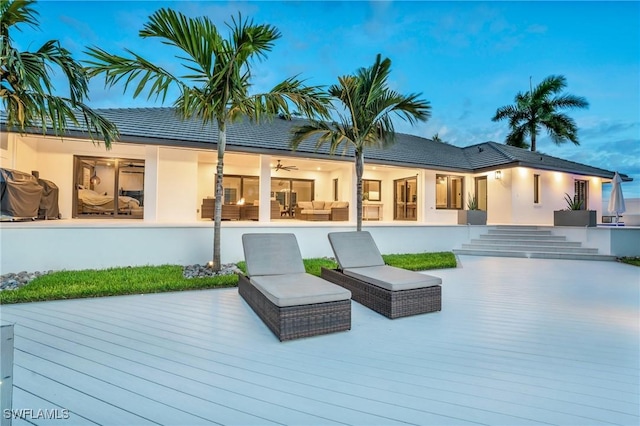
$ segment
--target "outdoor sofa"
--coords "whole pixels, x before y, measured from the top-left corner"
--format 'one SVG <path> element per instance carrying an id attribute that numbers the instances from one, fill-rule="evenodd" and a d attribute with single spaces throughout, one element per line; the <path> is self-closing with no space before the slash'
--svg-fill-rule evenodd
<path id="1" fill-rule="evenodd" d="M 347 330 L 351 329 L 351 294 L 348 290 L 306 273 L 297 241 L 294 234 L 251 233 L 242 235 L 242 240 L 247 272 L 247 276 L 239 275 L 238 292 L 273 333 L 282 341 Z"/>
<path id="2" fill-rule="evenodd" d="M 349 221 L 349 203 L 345 201 L 321 201 L 315 200 L 313 201 L 302 201 L 298 203 L 295 209 L 295 219 L 313 221 Z"/>
<path id="3" fill-rule="evenodd" d="M 329 281 L 337 284 L 351 291 L 353 300 L 391 319 L 441 310 L 441 278 L 386 265 L 370 233 L 365 231 L 358 232 L 340 232 L 327 234 L 339 266 L 337 270 L 321 268 L 321 277 Z"/>

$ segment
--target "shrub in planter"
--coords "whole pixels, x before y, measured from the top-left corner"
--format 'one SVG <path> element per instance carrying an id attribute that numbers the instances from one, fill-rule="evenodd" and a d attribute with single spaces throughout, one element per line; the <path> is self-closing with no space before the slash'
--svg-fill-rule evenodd
<path id="1" fill-rule="evenodd" d="M 565 200 L 567 203 L 567 209 L 563 210 L 554 211 L 554 226 L 569 226 L 592 227 L 596 226 L 596 210 L 583 210 L 583 200 L 577 200 L 576 197 L 571 197 L 567 194 L 565 194 Z"/>
<path id="2" fill-rule="evenodd" d="M 471 196 L 469 193 L 467 205 L 468 210 L 458 210 L 458 224 L 481 225 L 486 225 L 487 217 L 487 211 L 479 210 L 476 195 Z"/>

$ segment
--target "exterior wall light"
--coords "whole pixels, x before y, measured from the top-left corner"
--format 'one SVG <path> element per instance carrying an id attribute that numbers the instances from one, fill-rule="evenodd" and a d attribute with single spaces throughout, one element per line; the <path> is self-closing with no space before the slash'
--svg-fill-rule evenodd
<path id="1" fill-rule="evenodd" d="M 495 171 L 495 179 L 497 180 L 501 180 L 502 178 L 502 172 L 500 170 L 496 170 L 498 171 Z"/>

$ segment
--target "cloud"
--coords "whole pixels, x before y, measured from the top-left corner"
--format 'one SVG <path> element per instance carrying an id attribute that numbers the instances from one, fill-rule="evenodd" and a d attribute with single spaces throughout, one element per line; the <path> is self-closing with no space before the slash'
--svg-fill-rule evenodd
<path id="1" fill-rule="evenodd" d="M 472 114 L 472 103 L 470 98 L 464 98 L 461 110 L 462 110 L 462 112 L 458 118 L 459 121 L 463 121 L 469 118 Z"/>
<path id="2" fill-rule="evenodd" d="M 547 32 L 547 26 L 539 24 L 531 24 L 533 25 L 529 25 L 526 29 L 526 32 L 533 34 L 543 34 Z"/>
<path id="3" fill-rule="evenodd" d="M 79 45 L 78 41 L 81 40 L 83 44 L 95 44 L 98 42 L 99 38 L 91 26 L 85 22 L 78 20 L 66 15 L 60 15 L 59 20 L 74 31 L 74 38 L 66 38 L 63 45 L 70 50 L 76 50 L 75 48 L 71 49 L 71 43 L 75 46 Z"/>

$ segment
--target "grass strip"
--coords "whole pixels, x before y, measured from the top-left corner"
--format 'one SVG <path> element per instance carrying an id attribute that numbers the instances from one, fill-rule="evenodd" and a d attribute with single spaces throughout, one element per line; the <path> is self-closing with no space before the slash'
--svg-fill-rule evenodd
<path id="1" fill-rule="evenodd" d="M 187 279 L 182 276 L 183 267 L 178 265 L 164 265 L 160 266 L 128 267 L 99 270 L 60 271 L 39 277 L 24 287 L 0 292 L 0 304 L 95 297 L 135 294 L 139 294 L 204 289 L 236 286 L 238 279 L 236 275 L 231 275 L 212 277 Z"/>
<path id="2" fill-rule="evenodd" d="M 414 271 L 419 271 L 435 269 L 454 268 L 457 266 L 457 261 L 455 255 L 451 252 L 433 252 L 429 253 L 405 254 L 395 254 L 383 255 L 383 258 L 388 265 Z"/>
<path id="3" fill-rule="evenodd" d="M 101 270 L 61 271 L 38 277 L 27 285 L 18 289 L 0 292 L 0 304 L 5 304 L 109 296 L 206 289 L 237 286 L 237 275 L 230 275 L 188 279 L 183 277 L 183 267 L 178 265 L 113 268 Z M 390 265 L 414 271 L 456 267 L 456 259 L 452 252 L 438 252 L 436 253 L 402 254 L 383 255 L 385 262 Z M 307 273 L 319 276 L 322 267 L 334 269 L 338 266 L 334 260 L 327 258 L 303 259 Z M 246 273 L 246 262 L 238 262 L 239 269 Z"/>
<path id="4" fill-rule="evenodd" d="M 640 267 L 640 257 L 623 257 L 618 259 L 620 262 Z"/>
<path id="5" fill-rule="evenodd" d="M 433 252 L 431 253 L 403 254 L 396 254 L 382 255 L 386 264 L 397 267 L 414 271 L 419 271 L 435 269 L 454 268 L 458 265 L 455 256 L 452 252 Z M 312 258 L 303 260 L 307 272 L 313 275 L 320 276 L 321 266 L 330 269 L 334 269 L 338 267 L 337 263 L 333 260 L 328 258 Z M 238 263 L 238 267 L 246 274 L 246 263 L 243 261 Z"/>

